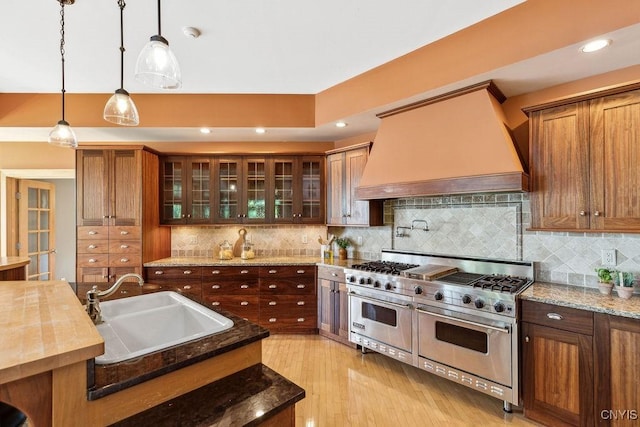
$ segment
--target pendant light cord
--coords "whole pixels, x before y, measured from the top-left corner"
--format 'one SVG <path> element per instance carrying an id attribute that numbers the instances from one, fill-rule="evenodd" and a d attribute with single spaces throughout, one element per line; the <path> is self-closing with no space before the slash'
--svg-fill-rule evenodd
<path id="1" fill-rule="evenodd" d="M 124 55 L 125 49 L 124 45 L 123 26 L 124 26 L 123 21 L 123 12 L 126 5 L 124 0 L 118 0 L 118 5 L 120 9 L 120 37 L 121 41 L 120 48 L 121 63 L 120 70 L 120 89 L 124 89 Z"/>
<path id="2" fill-rule="evenodd" d="M 158 35 L 161 36 L 161 0 L 158 0 L 158 6 L 157 8 L 158 14 L 157 18 L 158 22 Z"/>
<path id="3" fill-rule="evenodd" d="M 65 32 L 64 25 L 65 27 L 64 12 L 64 4 L 63 0 L 60 0 L 61 9 L 60 13 L 61 17 L 60 25 L 61 23 L 60 35 L 61 33 L 60 48 L 61 59 L 62 77 L 62 87 L 61 91 L 62 95 L 62 121 L 65 121 L 65 66 L 65 61 L 64 57 L 65 51 L 64 47 L 65 45 Z"/>

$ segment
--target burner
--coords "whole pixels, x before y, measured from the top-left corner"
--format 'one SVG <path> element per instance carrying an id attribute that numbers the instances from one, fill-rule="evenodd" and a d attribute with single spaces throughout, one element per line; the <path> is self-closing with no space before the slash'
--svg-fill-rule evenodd
<path id="1" fill-rule="evenodd" d="M 470 284 L 472 287 L 477 288 L 500 292 L 511 293 L 515 293 L 530 282 L 530 279 L 509 276 L 489 275 L 491 276 L 486 276 Z"/>
<path id="2" fill-rule="evenodd" d="M 361 264 L 355 264 L 350 267 L 357 270 L 394 275 L 399 275 L 401 271 L 419 266 L 415 264 L 402 263 L 387 261 L 372 261 Z"/>

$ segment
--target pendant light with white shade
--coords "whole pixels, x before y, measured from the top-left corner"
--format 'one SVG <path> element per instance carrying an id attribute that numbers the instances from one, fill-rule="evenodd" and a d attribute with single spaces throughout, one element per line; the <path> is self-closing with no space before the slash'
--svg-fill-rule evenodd
<path id="1" fill-rule="evenodd" d="M 62 118 L 48 135 L 48 143 L 54 145 L 62 147 L 76 148 L 78 145 L 76 136 L 69 124 L 65 119 L 65 59 L 64 57 L 65 51 L 64 47 L 65 43 L 65 33 L 64 10 L 65 5 L 70 5 L 74 4 L 75 0 L 55 0 L 58 1 L 61 7 L 60 13 L 61 19 L 61 26 L 60 33 L 61 35 L 60 48 L 62 71 L 62 87 L 61 91 L 62 107 Z"/>
<path id="2" fill-rule="evenodd" d="M 103 117 L 106 121 L 125 126 L 137 126 L 139 123 L 139 116 L 135 104 L 129 94 L 124 88 L 124 54 L 125 50 L 124 46 L 123 27 L 123 13 L 126 5 L 124 0 L 118 0 L 117 3 L 120 9 L 120 88 L 116 90 L 114 95 L 111 96 L 104 108 Z"/>
<path id="3" fill-rule="evenodd" d="M 140 53 L 138 57 L 135 69 L 135 76 L 136 80 L 153 87 L 164 89 L 178 89 L 181 85 L 181 73 L 179 65 L 175 56 L 169 47 L 169 43 L 161 34 L 161 0 L 158 0 L 157 4 L 158 18 L 158 34 L 151 37 L 149 41 Z"/>

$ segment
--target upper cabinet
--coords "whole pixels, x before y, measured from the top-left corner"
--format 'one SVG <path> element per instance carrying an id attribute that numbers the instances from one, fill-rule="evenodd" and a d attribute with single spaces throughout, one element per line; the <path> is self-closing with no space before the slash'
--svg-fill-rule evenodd
<path id="1" fill-rule="evenodd" d="M 584 97 L 571 102 L 557 103 L 525 109 L 530 114 L 532 201 L 532 229 L 541 230 L 640 232 L 640 177 L 640 135 L 640 89 L 622 91 L 611 90 L 599 97 Z"/>
<path id="2" fill-rule="evenodd" d="M 189 156 L 171 156 L 162 159 L 161 215 L 163 224 L 172 225 L 178 224 L 299 223 L 313 223 L 320 224 L 324 222 L 324 156 L 217 156 L 206 159 Z"/>
<path id="3" fill-rule="evenodd" d="M 365 143 L 339 150 L 333 150 L 327 153 L 327 225 L 346 226 L 375 226 L 383 224 L 383 200 L 358 200 L 355 196 L 355 190 L 358 186 L 363 172 L 368 159 L 371 143 Z"/>

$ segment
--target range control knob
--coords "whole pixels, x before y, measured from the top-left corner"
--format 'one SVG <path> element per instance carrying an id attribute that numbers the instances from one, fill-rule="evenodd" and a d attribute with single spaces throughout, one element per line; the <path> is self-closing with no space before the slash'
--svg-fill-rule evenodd
<path id="1" fill-rule="evenodd" d="M 481 299 L 476 299 L 475 302 L 475 307 L 479 309 L 483 308 L 484 306 L 485 305 L 483 300 Z"/>
<path id="2" fill-rule="evenodd" d="M 381 287 L 381 283 L 377 280 L 376 280 L 373 285 L 375 288 L 379 288 Z"/>
<path id="3" fill-rule="evenodd" d="M 359 280 L 359 284 L 363 285 L 365 283 L 365 279 L 364 278 L 360 278 Z"/>
<path id="4" fill-rule="evenodd" d="M 366 283 L 370 285 L 371 283 L 372 285 L 372 280 L 370 277 L 366 279 Z"/>
<path id="5" fill-rule="evenodd" d="M 418 286 L 416 286 L 414 290 L 415 294 L 418 295 L 422 294 L 423 292 L 423 291 L 422 287 Z"/>
<path id="6" fill-rule="evenodd" d="M 387 290 L 391 290 L 393 288 L 392 284 L 388 282 L 387 284 L 386 282 L 385 289 Z"/>
<path id="7" fill-rule="evenodd" d="M 472 299 L 470 295 L 465 294 L 462 298 L 462 302 L 465 304 L 467 304 L 471 303 Z"/>
<path id="8" fill-rule="evenodd" d="M 355 276 L 349 276 L 348 279 L 349 282 L 354 283 L 356 280 Z"/>
<path id="9" fill-rule="evenodd" d="M 437 291 L 434 295 L 434 297 L 436 301 L 440 301 L 444 299 L 444 296 L 441 291 Z"/>
<path id="10" fill-rule="evenodd" d="M 504 311 L 505 309 L 505 307 L 503 303 L 502 302 L 498 302 L 494 304 L 494 310 L 499 313 Z"/>

